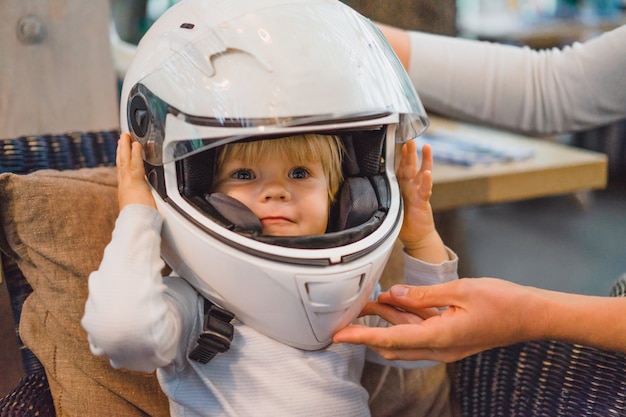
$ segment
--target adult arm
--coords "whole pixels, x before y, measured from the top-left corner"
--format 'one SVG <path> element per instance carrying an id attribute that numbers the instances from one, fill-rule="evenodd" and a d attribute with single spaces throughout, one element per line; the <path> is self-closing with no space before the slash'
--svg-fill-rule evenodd
<path id="1" fill-rule="evenodd" d="M 341 330 L 334 337 L 335 342 L 365 344 L 385 358 L 391 360 L 434 360 L 451 362 L 487 349 L 530 340 L 556 340 L 586 345 L 626 353 L 626 322 L 623 318 L 626 310 L 626 297 L 600 297 L 563 293 L 519 285 L 508 281 L 492 278 L 471 278 L 425 287 L 395 286 L 387 293 L 381 294 L 377 303 L 368 303 L 362 314 L 376 314 L 395 325 L 388 328 L 371 328 L 353 325 Z M 449 307 L 438 314 L 424 314 L 425 310 L 434 307 Z M 422 313 L 423 319 L 415 313 Z"/>
<path id="2" fill-rule="evenodd" d="M 524 132 L 544 134 L 575 131 L 608 124 L 626 118 L 626 54 L 622 53 L 626 38 L 626 25 L 605 33 L 584 43 L 575 43 L 564 48 L 538 51 L 527 48 L 423 33 L 414 31 L 406 32 L 389 26 L 379 25 L 403 63 L 425 106 L 430 110 L 448 116 Z"/>

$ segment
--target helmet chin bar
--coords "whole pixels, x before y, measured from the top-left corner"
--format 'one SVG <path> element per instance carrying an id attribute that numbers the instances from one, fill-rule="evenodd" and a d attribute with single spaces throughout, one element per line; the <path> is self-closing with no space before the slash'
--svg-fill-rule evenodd
<path id="1" fill-rule="evenodd" d="M 167 218 L 162 231 L 162 255 L 167 264 L 194 287 L 200 294 L 222 308 L 234 313 L 238 320 L 260 332 L 283 343 L 300 349 L 311 350 L 321 349 L 331 343 L 333 333 L 350 323 L 357 316 L 371 295 L 385 265 L 400 229 L 399 221 L 395 223 L 385 238 L 379 239 L 375 250 L 360 253 L 357 259 L 347 259 L 337 264 L 329 264 L 327 259 L 319 259 L 326 264 L 314 266 L 311 262 L 306 265 L 259 257 L 257 252 L 239 250 L 201 231 L 167 203 L 157 199 L 157 207 Z M 402 211 L 400 207 L 397 218 L 401 219 Z"/>

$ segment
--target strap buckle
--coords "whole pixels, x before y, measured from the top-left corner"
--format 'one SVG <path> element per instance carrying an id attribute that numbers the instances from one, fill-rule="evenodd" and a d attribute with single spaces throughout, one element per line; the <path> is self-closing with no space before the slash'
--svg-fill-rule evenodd
<path id="1" fill-rule="evenodd" d="M 197 341 L 198 345 L 189 353 L 189 359 L 205 364 L 215 357 L 218 353 L 222 353 L 229 350 L 234 334 L 234 326 L 230 323 L 234 318 L 234 314 L 217 306 L 205 298 L 204 307 L 204 322 L 203 331 L 199 336 Z"/>

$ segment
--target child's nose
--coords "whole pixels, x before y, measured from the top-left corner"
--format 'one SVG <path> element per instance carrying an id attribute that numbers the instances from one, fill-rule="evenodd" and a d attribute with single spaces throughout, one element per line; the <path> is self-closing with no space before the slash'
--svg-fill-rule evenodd
<path id="1" fill-rule="evenodd" d="M 273 182 L 268 182 L 264 188 L 263 193 L 263 197 L 265 201 L 274 200 L 288 200 L 290 197 L 290 193 L 284 184 L 279 181 L 271 181 Z"/>

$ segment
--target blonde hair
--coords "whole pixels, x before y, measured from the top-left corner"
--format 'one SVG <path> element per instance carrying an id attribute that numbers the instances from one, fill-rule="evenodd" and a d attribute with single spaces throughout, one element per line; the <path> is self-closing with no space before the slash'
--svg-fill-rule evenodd
<path id="1" fill-rule="evenodd" d="M 282 138 L 233 143 L 224 145 L 218 150 L 217 159 L 217 166 L 221 166 L 224 162 L 236 157 L 245 164 L 250 163 L 266 156 L 285 158 L 290 158 L 298 162 L 320 161 L 328 182 L 328 188 L 329 202 L 333 202 L 343 180 L 342 168 L 342 145 L 340 140 L 336 135 L 302 134 Z"/>

